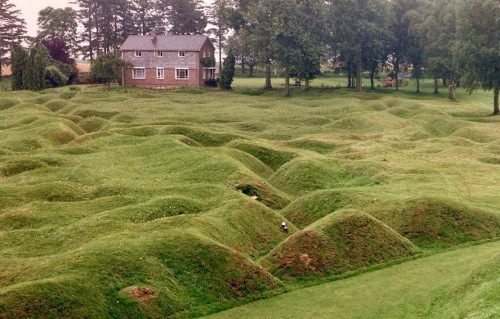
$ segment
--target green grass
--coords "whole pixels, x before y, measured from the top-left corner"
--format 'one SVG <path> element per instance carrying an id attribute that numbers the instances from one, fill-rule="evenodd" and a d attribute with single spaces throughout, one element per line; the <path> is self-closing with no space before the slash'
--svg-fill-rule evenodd
<path id="1" fill-rule="evenodd" d="M 426 254 L 437 253 L 458 245 L 498 238 L 500 230 L 500 201 L 498 196 L 500 152 L 500 118 L 490 116 L 490 93 L 478 92 L 470 96 L 458 90 L 459 101 L 451 102 L 430 92 L 430 84 L 424 81 L 422 94 L 413 94 L 410 86 L 396 93 L 393 89 L 358 92 L 336 87 L 333 76 L 312 81 L 317 87 L 309 92 L 294 89 L 292 98 L 283 97 L 281 90 L 263 92 L 259 88 L 264 79 L 236 79 L 234 92 L 207 89 L 163 91 L 77 86 L 35 92 L 15 91 L 0 93 L 0 318 L 34 317 L 82 318 L 144 318 L 193 317 L 357 271 Z M 471 305 L 492 292 L 480 287 L 461 297 Z M 283 220 L 290 226 L 287 234 L 279 229 Z M 450 305 L 457 301 L 449 296 Z"/>
<path id="2" fill-rule="evenodd" d="M 500 278 L 498 271 L 500 243 L 495 242 L 453 251 L 412 261 L 338 281 L 295 291 L 206 317 L 211 319 L 226 318 L 350 318 L 498 318 L 499 309 L 498 303 L 499 293 L 498 286 Z"/>

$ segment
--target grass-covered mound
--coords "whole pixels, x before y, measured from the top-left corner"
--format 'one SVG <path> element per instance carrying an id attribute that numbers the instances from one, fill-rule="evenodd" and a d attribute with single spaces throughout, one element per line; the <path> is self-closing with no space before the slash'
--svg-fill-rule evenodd
<path id="1" fill-rule="evenodd" d="M 373 215 L 381 220 L 420 247 L 426 248 L 447 247 L 471 241 L 493 238 L 500 236 L 500 216 L 453 200 L 436 197 L 413 198 L 402 203 L 386 203 L 375 205 L 367 210 Z"/>
<path id="2" fill-rule="evenodd" d="M 270 179 L 273 184 L 289 192 L 296 194 L 325 189 L 375 185 L 381 182 L 376 176 L 378 172 L 374 163 L 350 163 L 346 161 L 336 160 L 323 160 L 312 158 L 297 158 L 280 167 Z"/>
<path id="3" fill-rule="evenodd" d="M 164 318 L 183 311 L 192 310 L 198 305 L 210 305 L 219 304 L 224 301 L 261 293 L 279 286 L 278 282 L 263 269 L 238 252 L 204 237 L 188 232 L 174 232 L 166 233 L 151 227 L 137 229 L 136 235 L 132 236 L 123 233 L 107 236 L 106 240 L 93 241 L 76 251 L 36 260 L 19 260 L 17 266 L 9 263 L 3 265 L 2 287 L 8 283 L 8 287 L 0 291 L 2 312 L 0 318 L 24 318 L 28 317 L 49 318 L 108 318 L 112 317 L 127 318 L 147 317 L 152 318 Z M 133 287 L 142 287 L 147 290 L 150 297 L 145 299 L 130 292 Z M 13 282 L 5 282 L 7 273 L 16 274 L 16 278 Z M 36 269 L 30 269 L 39 263 Z"/>
<path id="4" fill-rule="evenodd" d="M 500 176 L 495 170 L 500 152 L 498 121 L 486 116 L 482 103 L 468 102 L 448 104 L 435 95 L 415 96 L 397 92 L 389 98 L 379 93 L 352 94 L 349 90 L 329 89 L 309 92 L 295 91 L 295 98 L 284 98 L 274 91 L 255 96 L 199 90 L 153 91 L 119 87 L 108 89 L 82 86 L 77 89 L 60 88 L 38 93 L 19 91 L 0 94 L 0 310 L 0 317 L 146 318 L 189 317 L 277 292 L 288 281 L 280 281 L 258 263 L 262 258 L 271 268 L 281 263 L 270 252 L 279 253 L 287 249 L 294 258 L 287 270 L 272 268 L 281 277 L 308 278 L 339 273 L 411 255 L 415 248 L 401 236 L 403 232 L 420 247 L 449 247 L 464 241 L 497 237 Z M 446 210 L 428 210 L 406 225 L 409 198 L 432 198 L 439 195 L 445 203 L 450 198 L 466 198 L 467 203 L 455 203 L 471 209 L 457 219 L 448 217 Z M 440 221 L 438 229 L 452 229 L 442 235 L 431 226 L 434 217 Z M 288 233 L 281 231 L 281 222 L 288 224 Z M 287 288 L 300 286 L 303 281 L 295 281 Z M 317 270 L 304 266 L 304 261 Z"/>
<path id="5" fill-rule="evenodd" d="M 364 207 L 363 203 L 367 201 L 366 195 L 361 191 L 353 189 L 343 189 L 335 190 L 330 189 L 317 191 L 298 198 L 282 210 L 281 214 L 294 223 L 298 227 L 303 228 L 328 215 L 340 209 L 349 208 L 355 208 Z"/>
<path id="6" fill-rule="evenodd" d="M 412 243 L 378 220 L 367 214 L 356 210 L 340 210 L 321 219 L 287 239 L 261 260 L 261 265 L 275 275 L 283 279 L 303 279 L 331 274 L 338 274 L 368 266 L 410 256 L 416 252 L 416 248 Z"/>

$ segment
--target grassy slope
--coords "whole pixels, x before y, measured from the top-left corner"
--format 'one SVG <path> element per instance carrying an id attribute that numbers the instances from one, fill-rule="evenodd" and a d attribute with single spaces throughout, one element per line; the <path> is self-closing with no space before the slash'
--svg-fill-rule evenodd
<path id="1" fill-rule="evenodd" d="M 498 318 L 498 285 L 500 278 L 498 271 L 500 243 L 495 242 L 456 250 L 404 263 L 388 268 L 367 273 L 346 279 L 318 286 L 302 289 L 236 308 L 207 317 L 211 319 L 236 318 L 398 318 Z"/>
<path id="2" fill-rule="evenodd" d="M 223 308 L 237 301 L 258 297 L 289 284 L 273 277 L 273 266 L 262 261 L 265 256 L 307 227 L 338 236 L 340 231 L 358 235 L 329 241 L 324 252 L 343 246 L 359 253 L 351 262 L 347 254 L 340 272 L 381 262 L 369 256 L 367 248 L 379 244 L 386 253 L 408 239 L 369 242 L 360 236 L 366 223 L 389 232 L 374 231 L 372 238 L 398 238 L 406 229 L 399 218 L 407 203 L 436 204 L 420 221 L 425 227 L 404 233 L 421 249 L 439 249 L 472 240 L 498 236 L 498 196 L 500 152 L 498 117 L 488 117 L 487 94 L 477 94 L 479 105 L 468 97 L 466 102 L 452 103 L 433 95 L 358 93 L 340 90 L 296 94 L 292 99 L 273 92 L 254 97 L 255 87 L 230 93 L 184 90 L 165 92 L 80 87 L 81 91 L 64 89 L 39 93 L 24 92 L 0 93 L 0 201 L 0 318 L 27 316 L 117 318 L 163 317 L 175 314 L 191 315 Z M 330 227 L 328 223 L 338 221 L 336 210 L 347 207 L 370 213 L 379 220 L 360 212 L 363 222 L 346 222 L 350 229 Z M 434 241 L 419 240 L 417 233 L 430 224 Z M 278 228 L 282 220 L 288 221 L 290 232 L 284 235 Z M 401 257 L 399 253 L 388 253 L 382 261 Z M 301 251 L 290 252 L 299 257 Z M 456 227 L 446 227 L 452 221 Z"/>

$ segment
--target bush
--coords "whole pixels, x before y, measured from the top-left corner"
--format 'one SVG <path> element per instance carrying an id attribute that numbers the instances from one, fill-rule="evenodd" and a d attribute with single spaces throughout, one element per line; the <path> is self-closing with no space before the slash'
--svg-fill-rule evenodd
<path id="1" fill-rule="evenodd" d="M 68 81 L 68 77 L 58 68 L 54 65 L 51 65 L 45 68 L 45 86 L 49 88 L 53 87 L 57 87 L 65 85 Z"/>
<path id="2" fill-rule="evenodd" d="M 220 87 L 225 90 L 230 90 L 231 88 L 231 84 L 232 84 L 235 71 L 235 59 L 234 55 L 230 52 L 224 61 L 219 83 Z"/>
<path id="3" fill-rule="evenodd" d="M 219 79 L 218 78 L 216 79 L 210 79 L 204 80 L 204 86 L 207 87 L 218 87 L 219 83 Z"/>

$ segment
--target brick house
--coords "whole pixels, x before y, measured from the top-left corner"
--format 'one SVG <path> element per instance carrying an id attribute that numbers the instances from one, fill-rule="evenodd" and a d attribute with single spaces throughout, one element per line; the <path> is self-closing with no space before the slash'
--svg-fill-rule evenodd
<path id="1" fill-rule="evenodd" d="M 215 61 L 214 54 L 215 48 L 207 36 L 199 35 L 133 35 L 129 36 L 120 48 L 122 58 L 132 64 L 134 68 L 123 70 L 122 80 L 123 86 L 130 86 L 163 89 L 181 87 L 202 87 L 205 80 L 215 78 Z"/>

